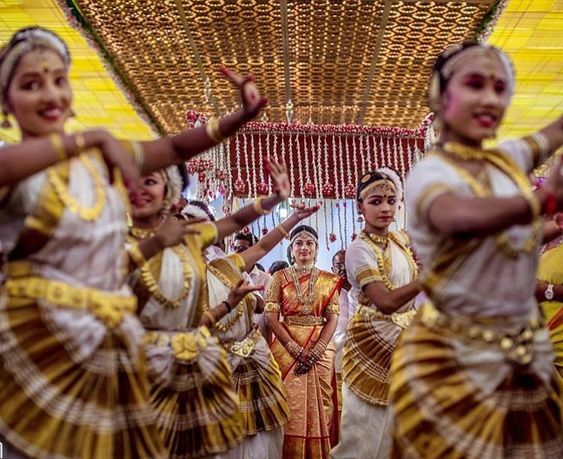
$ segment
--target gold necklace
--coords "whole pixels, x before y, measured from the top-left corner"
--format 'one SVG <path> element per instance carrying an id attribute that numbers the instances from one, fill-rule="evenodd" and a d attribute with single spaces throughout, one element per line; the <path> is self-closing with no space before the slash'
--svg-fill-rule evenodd
<path id="1" fill-rule="evenodd" d="M 155 231 L 157 231 L 153 228 L 142 228 L 136 227 L 132 226 L 134 227 L 129 228 L 129 231 L 130 235 L 134 237 L 135 239 L 140 240 L 146 239 L 155 235 Z"/>
<path id="2" fill-rule="evenodd" d="M 447 142 L 442 146 L 442 150 L 458 158 L 466 160 L 476 159 L 485 161 L 493 165 L 507 175 L 513 182 L 528 202 L 533 199 L 533 194 L 527 177 L 511 159 L 495 150 L 480 150 L 453 142 Z M 495 237 L 497 247 L 507 256 L 511 258 L 518 258 L 521 253 L 529 253 L 536 248 L 539 240 L 542 229 L 541 219 L 537 218 L 532 222 L 532 230 L 527 238 L 520 247 L 513 247 L 509 242 L 508 236 L 505 231 Z M 444 156 L 455 168 L 477 197 L 490 197 L 492 194 L 490 190 L 486 190 L 469 172 L 457 165 L 448 158 Z"/>
<path id="3" fill-rule="evenodd" d="M 236 308 L 236 313 L 228 320 L 224 323 L 218 321 L 215 325 L 215 328 L 224 333 L 230 330 L 239 320 L 244 313 L 246 304 L 246 300 L 244 299 L 239 302 Z"/>
<path id="4" fill-rule="evenodd" d="M 296 292 L 298 302 L 303 306 L 302 311 L 304 315 L 308 315 L 312 313 L 312 305 L 314 298 L 314 288 L 316 281 L 318 277 L 319 270 L 313 266 L 310 272 L 309 285 L 308 283 L 307 293 L 304 295 L 301 290 L 300 282 L 298 276 L 296 268 L 293 266 L 289 269 Z"/>
<path id="5" fill-rule="evenodd" d="M 385 246 L 387 246 L 390 238 L 389 235 L 384 235 L 386 236 L 379 235 L 372 233 L 366 233 L 368 236 L 373 242 L 377 244 L 381 244 Z"/>
<path id="6" fill-rule="evenodd" d="M 74 197 L 70 194 L 68 186 L 58 173 L 56 168 L 51 168 L 47 170 L 47 174 L 48 180 L 57 196 L 66 208 L 81 219 L 85 221 L 95 221 L 100 215 L 105 205 L 107 197 L 104 182 L 100 173 L 96 168 L 87 155 L 84 154 L 75 159 L 88 171 L 94 185 L 94 190 L 95 194 L 94 203 L 90 208 L 85 207 Z M 68 163 L 69 173 L 69 182 L 72 165 L 71 161 Z"/>
<path id="7" fill-rule="evenodd" d="M 161 304 L 166 307 L 179 308 L 188 297 L 191 287 L 191 283 L 193 276 L 193 271 L 190 265 L 191 260 L 187 253 L 187 248 L 181 244 L 171 247 L 181 261 L 183 286 L 181 294 L 175 299 L 168 299 L 161 291 L 157 281 L 151 271 L 149 263 L 145 263 L 141 268 L 141 278 L 143 283 L 151 295 Z"/>

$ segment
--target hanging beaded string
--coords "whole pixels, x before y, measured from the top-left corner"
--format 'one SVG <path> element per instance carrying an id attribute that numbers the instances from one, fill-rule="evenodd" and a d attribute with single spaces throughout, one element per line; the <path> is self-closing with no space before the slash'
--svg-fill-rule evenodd
<path id="1" fill-rule="evenodd" d="M 320 177 L 322 172 L 321 165 L 320 156 L 321 152 L 320 145 L 320 140 L 318 143 L 319 149 L 315 148 L 315 145 L 312 133 L 309 133 L 313 161 L 314 169 L 313 168 L 314 174 L 315 198 L 318 200 L 322 198 L 321 180 Z M 315 215 L 316 224 L 316 228 L 319 228 L 318 224 L 319 222 L 319 212 L 316 212 Z"/>
<path id="2" fill-rule="evenodd" d="M 358 168 L 357 157 L 356 142 L 356 138 L 354 135 L 353 140 L 353 155 L 352 159 L 353 163 L 353 180 L 352 182 L 355 187 L 358 182 L 359 178 L 358 177 Z M 363 134 L 360 134 L 359 139 L 359 149 L 360 153 L 362 151 L 363 141 Z"/>
<path id="3" fill-rule="evenodd" d="M 285 158 L 284 152 L 285 152 L 283 144 L 283 134 L 274 132 L 274 138 L 273 153 L 273 157 L 276 162 L 280 161 L 279 160 L 278 153 L 278 135 L 282 137 L 282 158 L 286 159 Z"/>
<path id="4" fill-rule="evenodd" d="M 393 166 L 392 166 L 395 171 L 399 170 L 398 165 L 398 153 L 397 140 L 394 136 L 393 141 L 393 153 L 392 157 L 393 161 Z"/>
<path id="5" fill-rule="evenodd" d="M 367 160 L 366 167 L 363 172 L 364 173 L 374 170 L 372 168 L 372 155 L 374 155 L 377 159 L 377 155 L 375 141 L 376 138 L 373 136 L 371 136 L 372 140 L 373 148 L 370 149 L 369 141 L 369 137 L 368 136 L 368 141 L 366 144 L 366 153 L 365 155 Z"/>
<path id="6" fill-rule="evenodd" d="M 253 194 L 255 198 L 258 196 L 257 183 L 257 175 L 256 170 L 258 169 L 253 165 L 257 164 L 261 164 L 260 160 L 256 160 L 255 142 L 254 137 L 256 136 L 252 133 L 251 132 L 250 139 L 251 148 L 251 152 L 252 162 L 251 160 L 252 168 L 252 172 Z M 261 166 L 260 169 L 261 171 Z"/>
<path id="7" fill-rule="evenodd" d="M 343 193 L 343 186 L 342 182 L 344 179 L 342 162 L 343 158 L 342 136 L 338 136 L 338 153 L 335 158 L 335 193 L 338 200 L 342 199 Z M 333 133 L 333 145 L 335 145 L 335 136 Z"/>
<path id="8" fill-rule="evenodd" d="M 367 160 L 369 152 L 369 144 L 370 136 L 368 136 L 367 138 L 366 136 L 365 148 L 365 152 L 361 147 L 360 151 L 361 163 L 362 161 L 361 167 L 361 171 L 360 176 L 361 176 L 368 172 L 368 167 Z"/>
<path id="9" fill-rule="evenodd" d="M 266 134 L 266 156 L 267 158 L 271 158 L 270 141 L 270 131 L 268 130 Z M 268 177 L 268 194 L 272 194 L 272 184 L 270 179 Z"/>
<path id="10" fill-rule="evenodd" d="M 243 135 L 243 143 L 244 157 L 246 174 L 246 178 L 248 194 L 249 197 L 252 197 L 252 188 L 250 170 L 249 154 L 248 150 L 247 135 L 245 132 Z"/>
<path id="11" fill-rule="evenodd" d="M 388 167 L 393 167 L 392 164 L 392 157 L 391 159 L 392 154 L 389 137 L 387 137 L 386 140 L 386 164 L 384 164 Z"/>
<path id="12" fill-rule="evenodd" d="M 328 222 L 328 218 L 327 214 L 329 209 L 328 208 L 329 204 L 328 204 L 331 200 L 326 199 L 325 201 L 325 205 L 323 206 L 324 222 L 325 232 L 324 230 L 325 236 L 326 249 L 329 250 L 329 239 Z"/>
<path id="13" fill-rule="evenodd" d="M 402 179 L 404 184 L 406 176 L 405 165 L 405 158 L 404 160 L 405 153 L 403 145 L 403 140 L 401 137 L 400 141 L 399 154 L 400 163 L 401 179 Z M 409 142 L 409 139 L 406 139 L 407 143 Z"/>
<path id="14" fill-rule="evenodd" d="M 334 223 L 335 225 L 334 216 L 334 207 L 335 203 L 334 200 L 331 200 L 330 216 L 331 226 L 331 234 L 335 234 L 334 229 Z"/>
<path id="15" fill-rule="evenodd" d="M 346 211 L 345 178 L 345 170 L 346 164 L 348 157 L 348 141 L 347 137 L 344 136 L 345 146 L 342 145 L 342 139 L 343 135 L 339 135 L 339 144 L 340 150 L 339 154 L 340 160 L 339 162 L 340 166 L 340 191 L 341 207 L 338 213 L 339 221 L 339 230 L 340 236 L 341 248 L 345 246 L 346 230 L 345 226 L 343 232 L 341 215 L 344 211 L 344 220 L 346 219 L 345 215 Z"/>
<path id="16" fill-rule="evenodd" d="M 260 184 L 264 184 L 266 183 L 265 179 L 264 170 L 264 157 L 262 144 L 261 137 L 262 137 L 259 133 L 257 137 L 258 145 L 258 161 L 257 161 L 259 169 L 259 176 Z"/>
<path id="17" fill-rule="evenodd" d="M 303 174 L 305 173 L 307 181 L 309 176 L 309 170 L 308 166 L 307 157 L 305 156 L 305 167 L 302 167 L 301 160 L 301 149 L 298 134 L 295 137 L 297 156 L 299 163 L 298 167 L 299 177 L 299 189 L 303 197 L 305 196 L 304 189 L 304 181 Z M 291 142 L 291 132 L 290 134 L 290 144 Z M 306 156 L 306 148 L 305 150 L 305 154 Z"/>
<path id="18" fill-rule="evenodd" d="M 347 222 L 348 206 L 347 207 L 348 201 L 344 200 L 343 204 L 344 210 L 344 238 L 342 246 L 343 248 L 347 248 L 348 242 L 348 226 Z"/>
<path id="19" fill-rule="evenodd" d="M 291 132 L 290 131 L 289 138 L 289 162 L 290 172 L 291 188 L 290 192 L 291 196 L 294 196 L 295 190 L 294 166 L 293 158 L 292 139 Z M 282 158 L 286 158 L 285 149 L 285 136 L 282 136 L 281 143 L 282 141 Z"/>
<path id="20" fill-rule="evenodd" d="M 243 183 L 241 175 L 241 162 L 240 141 L 240 134 L 235 135 L 235 147 L 236 155 L 237 177 L 235 184 L 236 183 L 240 184 Z"/>
<path id="21" fill-rule="evenodd" d="M 224 143 L 222 144 L 223 154 L 227 162 L 226 169 L 227 173 L 226 178 L 226 186 L 224 204 L 226 200 L 232 200 L 233 188 L 232 165 L 230 152 L 226 148 Z"/>
<path id="22" fill-rule="evenodd" d="M 351 135 L 350 137 L 346 139 L 346 148 L 345 146 L 346 154 L 346 161 L 347 177 L 347 181 L 346 186 L 354 186 L 352 172 L 352 161 L 350 157 L 350 151 L 349 144 L 348 140 L 352 139 L 351 140 L 353 143 L 353 148 L 355 151 L 355 144 L 354 135 Z"/>
<path id="23" fill-rule="evenodd" d="M 380 140 L 379 145 L 379 150 L 375 157 L 375 170 L 377 170 L 381 167 L 382 167 L 379 163 L 379 159 L 381 159 L 383 163 L 385 160 L 385 152 L 383 140 L 383 136 L 378 139 Z"/>

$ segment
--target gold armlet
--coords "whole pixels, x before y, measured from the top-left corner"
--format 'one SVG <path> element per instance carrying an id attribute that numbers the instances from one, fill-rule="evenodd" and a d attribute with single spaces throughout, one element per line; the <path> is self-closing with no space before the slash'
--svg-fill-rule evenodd
<path id="1" fill-rule="evenodd" d="M 48 136 L 48 140 L 52 148 L 60 161 L 65 161 L 68 157 L 64 143 L 61 134 L 54 133 Z"/>
<path id="2" fill-rule="evenodd" d="M 220 130 L 219 121 L 215 118 L 211 118 L 205 126 L 206 133 L 211 140 L 216 144 L 220 144 L 225 138 L 222 134 Z"/>

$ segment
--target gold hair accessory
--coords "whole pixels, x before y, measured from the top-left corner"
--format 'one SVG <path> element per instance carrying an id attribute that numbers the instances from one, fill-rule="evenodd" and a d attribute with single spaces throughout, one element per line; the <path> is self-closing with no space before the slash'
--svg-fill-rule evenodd
<path id="1" fill-rule="evenodd" d="M 219 121 L 215 118 L 211 118 L 205 126 L 205 129 L 208 136 L 215 144 L 219 144 L 226 138 L 222 134 L 220 130 Z"/>
<path id="2" fill-rule="evenodd" d="M 263 198 L 256 198 L 253 202 L 253 207 L 256 213 L 260 215 L 265 215 L 269 214 L 272 210 L 268 210 L 263 207 L 262 202 Z"/>
<path id="3" fill-rule="evenodd" d="M 54 133 L 50 135 L 49 134 L 48 139 L 51 146 L 60 161 L 63 161 L 67 159 L 66 149 L 64 145 L 63 140 L 61 134 Z"/>
<path id="4" fill-rule="evenodd" d="M 384 178 L 384 179 L 377 180 L 372 183 L 365 188 L 365 189 L 360 192 L 360 199 L 362 200 L 367 196 L 369 192 L 373 191 L 373 189 L 378 187 L 381 186 L 388 187 L 391 191 L 395 192 L 396 190 L 395 184 L 389 179 L 388 178 Z"/>

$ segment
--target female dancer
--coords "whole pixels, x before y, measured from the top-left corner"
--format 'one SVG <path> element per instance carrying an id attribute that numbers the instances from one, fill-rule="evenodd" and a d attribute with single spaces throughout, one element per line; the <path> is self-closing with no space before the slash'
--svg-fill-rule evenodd
<path id="1" fill-rule="evenodd" d="M 339 309 L 339 293 L 341 285 L 341 278 L 331 273 L 320 270 L 315 266 L 318 249 L 318 235 L 314 229 L 306 225 L 300 225 L 291 232 L 290 257 L 291 267 L 275 273 L 265 296 L 265 309 L 267 321 L 275 337 L 271 350 L 280 367 L 287 392 L 290 411 L 290 417 L 284 432 L 283 457 L 289 459 L 310 458 L 314 459 L 327 457 L 338 436 L 336 381 L 334 365 L 335 347 L 331 340 L 337 324 Z M 284 322 L 279 322 L 282 314 Z"/>
<path id="2" fill-rule="evenodd" d="M 289 413 L 286 397 L 279 367 L 257 325 L 253 323 L 253 314 L 258 308 L 258 303 L 262 303 L 262 297 L 248 294 L 229 314 L 215 324 L 212 333 L 219 338 L 229 353 L 229 358 L 233 371 L 234 386 L 239 396 L 244 423 L 246 439 L 238 449 L 239 458 L 263 457 L 274 459 L 281 459 L 283 440 L 283 427 L 287 421 Z M 318 210 L 319 206 L 307 207 L 302 204 L 294 206 L 295 212 L 275 229 L 271 231 L 256 244 L 242 252 L 211 261 L 208 266 L 208 280 L 210 297 L 217 302 L 227 299 L 229 289 L 238 284 L 243 278 L 243 272 L 250 272 L 256 263 L 274 248 L 295 225 Z"/>
<path id="3" fill-rule="evenodd" d="M 433 151 L 414 168 L 407 182 L 407 207 L 409 218 L 409 233 L 425 269 L 420 281 L 430 300 L 403 335 L 400 345 L 393 357 L 390 395 L 395 422 L 394 449 L 396 457 L 459 457 L 476 458 L 491 457 L 551 458 L 563 456 L 560 394 L 554 379 L 553 356 L 547 332 L 541 321 L 533 294 L 542 227 L 539 213 L 553 214 L 563 203 L 563 180 L 559 161 L 543 189 L 532 192 L 527 174 L 563 143 L 563 118 L 558 120 L 532 136 L 502 144 L 498 150 L 484 150 L 481 145 L 484 139 L 493 137 L 509 103 L 514 87 L 514 73 L 506 55 L 494 47 L 476 43 L 464 43 L 446 50 L 435 63 L 430 90 L 431 104 L 441 125 L 441 136 Z"/>
<path id="4" fill-rule="evenodd" d="M 207 457 L 227 452 L 242 440 L 243 432 L 237 397 L 231 382 L 231 372 L 223 349 L 209 331 L 223 316 L 228 315 L 254 288 L 242 282 L 233 283 L 220 301 L 208 295 L 206 280 L 206 265 L 202 253 L 210 245 L 247 225 L 287 197 L 289 188 L 285 166 L 272 163 L 271 168 L 276 194 L 266 198 L 261 198 L 234 214 L 214 222 L 192 225 L 200 234 L 184 235 L 178 240 L 147 261 L 132 245 L 130 252 L 138 267 L 132 276 L 132 285 L 139 300 L 139 314 L 142 322 L 149 331 L 145 339 L 150 369 L 154 373 L 155 383 L 151 392 L 151 400 L 157 413 L 157 424 L 171 457 Z M 152 239 L 162 222 L 162 217 L 178 199 L 180 190 L 180 178 L 174 166 L 143 178 L 142 190 L 133 203 L 133 226 L 130 231 L 133 242 Z"/>
<path id="5" fill-rule="evenodd" d="M 545 318 L 547 327 L 549 331 L 555 357 L 555 366 L 560 376 L 563 378 L 563 239 L 562 228 L 560 223 L 563 218 L 563 214 L 556 215 L 556 221 L 559 231 L 559 236 L 555 238 L 546 245 L 542 251 L 539 261 L 535 292 L 536 298 Z"/>
<path id="6" fill-rule="evenodd" d="M 364 175 L 358 184 L 356 196 L 358 209 L 365 219 L 365 227 L 356 240 L 347 248 L 346 267 L 352 287 L 352 296 L 358 307 L 348 326 L 343 357 L 343 411 L 341 429 L 341 443 L 330 453 L 333 458 L 354 458 L 363 459 L 388 458 L 391 450 L 392 424 L 388 402 L 391 357 L 402 332 L 410 323 L 416 312 L 414 299 L 421 289 L 416 281 L 417 271 L 416 263 L 409 249 L 409 238 L 403 231 L 389 232 L 389 226 L 394 219 L 398 203 L 402 201 L 402 186 L 400 177 L 391 169 L 382 169 Z"/>
<path id="7" fill-rule="evenodd" d="M 27 158 L 33 149 L 40 159 L 52 152 L 61 158 L 85 152 L 68 161 L 64 161 L 5 190 L 0 209 L 0 239 L 8 256 L 6 291 L 9 299 L 0 306 L 0 432 L 3 445 L 33 457 L 162 457 L 164 453 L 148 398 L 148 386 L 140 348 L 143 329 L 135 315 L 136 303 L 125 282 L 125 250 L 127 196 L 120 174 L 104 159 L 117 157 L 121 148 L 130 149 L 139 169 L 145 174 L 173 163 L 186 160 L 216 144 L 222 135 L 230 134 L 247 120 L 255 116 L 264 102 L 251 82 L 227 71 L 227 76 L 241 88 L 244 108 L 208 128 L 190 130 L 173 137 L 144 143 L 119 143 L 104 131 L 89 131 L 70 136 L 64 134 L 64 125 L 70 114 L 72 93 L 68 80 L 70 57 L 65 44 L 58 36 L 39 27 L 18 31 L 4 49 L 0 58 L 0 94 L 3 108 L 17 119 L 23 140 L 20 145 L 9 147 L 9 154 Z"/>

